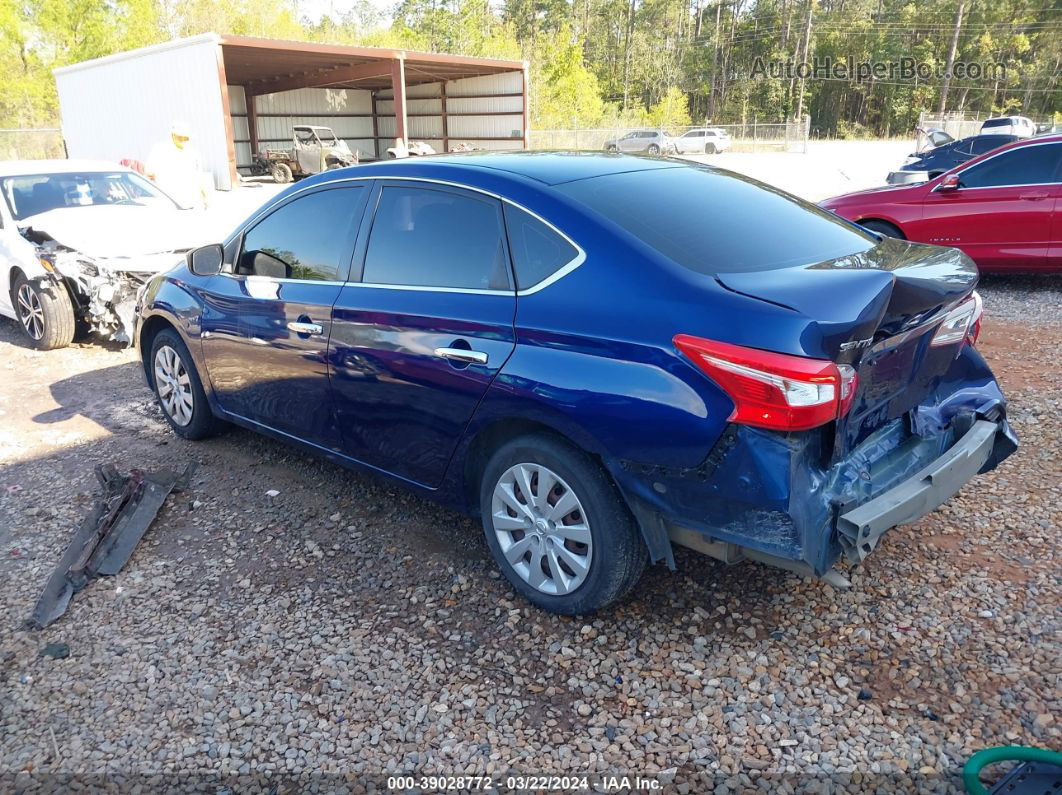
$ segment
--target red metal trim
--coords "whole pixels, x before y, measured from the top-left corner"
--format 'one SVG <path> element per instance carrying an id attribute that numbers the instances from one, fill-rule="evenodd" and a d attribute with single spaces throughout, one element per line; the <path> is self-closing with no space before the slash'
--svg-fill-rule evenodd
<path id="1" fill-rule="evenodd" d="M 235 136 L 230 107 L 228 86 L 222 49 L 217 45 L 216 50 L 216 59 L 222 107 L 223 122 L 225 129 L 227 156 L 229 169 L 230 189 L 236 187 L 239 183 L 240 178 L 237 169 L 237 160 L 234 140 Z"/>

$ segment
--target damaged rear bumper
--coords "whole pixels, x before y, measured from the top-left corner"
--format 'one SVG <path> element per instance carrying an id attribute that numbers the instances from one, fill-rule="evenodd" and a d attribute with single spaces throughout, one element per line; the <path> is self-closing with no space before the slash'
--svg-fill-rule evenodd
<path id="1" fill-rule="evenodd" d="M 863 561 L 890 528 L 918 520 L 942 504 L 978 474 L 992 470 L 1017 449 L 1017 439 L 1006 420 L 1006 401 L 981 356 L 971 347 L 962 351 L 949 374 L 929 394 L 878 422 L 870 433 L 841 444 L 842 434 L 826 428 L 800 433 L 784 434 L 731 424 L 699 467 L 681 470 L 616 465 L 610 469 L 638 520 L 653 560 L 672 563 L 671 544 L 689 547 L 729 563 L 750 558 L 817 577 L 834 576 L 833 566 L 842 558 L 854 564 Z"/>
<path id="2" fill-rule="evenodd" d="M 862 562 L 874 549 L 881 536 L 891 528 L 916 521 L 937 508 L 959 491 L 961 487 L 983 469 L 995 450 L 1000 436 L 1006 438 L 1010 431 L 1004 424 L 980 418 L 950 449 L 915 474 L 882 494 L 839 516 L 837 522 L 837 529 L 849 560 L 854 563 Z"/>

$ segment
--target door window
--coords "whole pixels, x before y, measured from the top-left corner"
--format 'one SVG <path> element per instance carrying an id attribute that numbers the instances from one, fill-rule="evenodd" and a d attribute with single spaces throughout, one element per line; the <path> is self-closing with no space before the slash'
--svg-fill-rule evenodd
<path id="1" fill-rule="evenodd" d="M 517 285 L 520 290 L 527 289 L 541 282 L 577 258 L 580 252 L 552 228 L 528 213 L 506 204 L 504 213 Z"/>
<path id="2" fill-rule="evenodd" d="M 511 285 L 500 207 L 498 201 L 442 190 L 391 185 L 383 188 L 369 238 L 365 259 L 363 278 L 364 283 L 410 286 L 481 290 L 509 290 Z"/>
<path id="3" fill-rule="evenodd" d="M 962 186 L 966 188 L 997 187 L 1053 183 L 1058 179 L 1056 173 L 1062 148 L 1062 144 L 1043 144 L 1022 147 L 1005 152 L 963 171 L 960 176 Z"/>
<path id="4" fill-rule="evenodd" d="M 345 274 L 352 228 L 356 218 L 360 217 L 359 209 L 364 187 L 355 186 L 324 190 L 306 195 L 279 207 L 245 234 L 241 254 L 235 271 L 239 274 L 301 280 L 328 281 L 340 280 Z"/>

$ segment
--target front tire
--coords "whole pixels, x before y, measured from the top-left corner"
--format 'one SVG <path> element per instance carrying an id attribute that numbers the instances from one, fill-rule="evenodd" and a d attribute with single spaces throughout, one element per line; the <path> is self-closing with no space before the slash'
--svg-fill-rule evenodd
<path id="1" fill-rule="evenodd" d="M 704 149 L 705 155 L 713 155 L 717 153 L 717 146 L 713 143 L 706 143 Z"/>
<path id="2" fill-rule="evenodd" d="M 655 144 L 651 144 L 647 149 L 648 154 L 653 155 L 659 155 L 661 150 L 659 146 Z"/>
<path id="3" fill-rule="evenodd" d="M 905 236 L 899 228 L 889 222 L 871 219 L 859 222 L 859 225 L 877 234 L 899 239 L 906 240 Z"/>
<path id="4" fill-rule="evenodd" d="M 16 279 L 12 291 L 13 304 L 22 330 L 32 346 L 38 350 L 52 350 L 68 346 L 74 339 L 76 327 L 73 305 L 69 294 L 65 286 L 49 279 L 30 280 L 21 274 Z"/>
<path id="5" fill-rule="evenodd" d="M 164 329 L 154 337 L 149 361 L 153 387 L 159 404 L 167 421 L 175 432 L 184 439 L 199 440 L 215 435 L 222 423 L 214 417 L 194 363 L 186 346 L 178 334 L 171 329 Z"/>
<path id="6" fill-rule="evenodd" d="M 647 551 L 634 519 L 618 491 L 601 467 L 582 451 L 558 439 L 542 435 L 519 437 L 500 448 L 491 458 L 483 474 L 480 497 L 483 525 L 488 545 L 501 570 L 515 590 L 537 606 L 551 612 L 567 615 L 589 614 L 619 600 L 635 586 L 647 563 Z"/>
<path id="7" fill-rule="evenodd" d="M 293 182 L 293 174 L 291 168 L 285 163 L 274 163 L 271 168 L 270 172 L 275 182 L 279 184 L 287 184 Z"/>

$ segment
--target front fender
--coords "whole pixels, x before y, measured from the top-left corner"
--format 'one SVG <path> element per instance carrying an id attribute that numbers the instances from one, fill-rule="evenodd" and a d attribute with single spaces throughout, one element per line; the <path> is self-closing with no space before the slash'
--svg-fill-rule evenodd
<path id="1" fill-rule="evenodd" d="M 200 379 L 209 399 L 213 403 L 213 395 L 202 349 L 201 324 L 202 306 L 190 284 L 181 272 L 183 267 L 174 271 L 156 276 L 146 286 L 139 309 L 134 337 L 134 343 L 140 351 L 147 381 L 151 383 L 147 362 L 149 351 L 144 349 L 144 332 L 149 329 L 153 333 L 161 321 L 176 330 L 184 342 L 200 375 Z"/>

